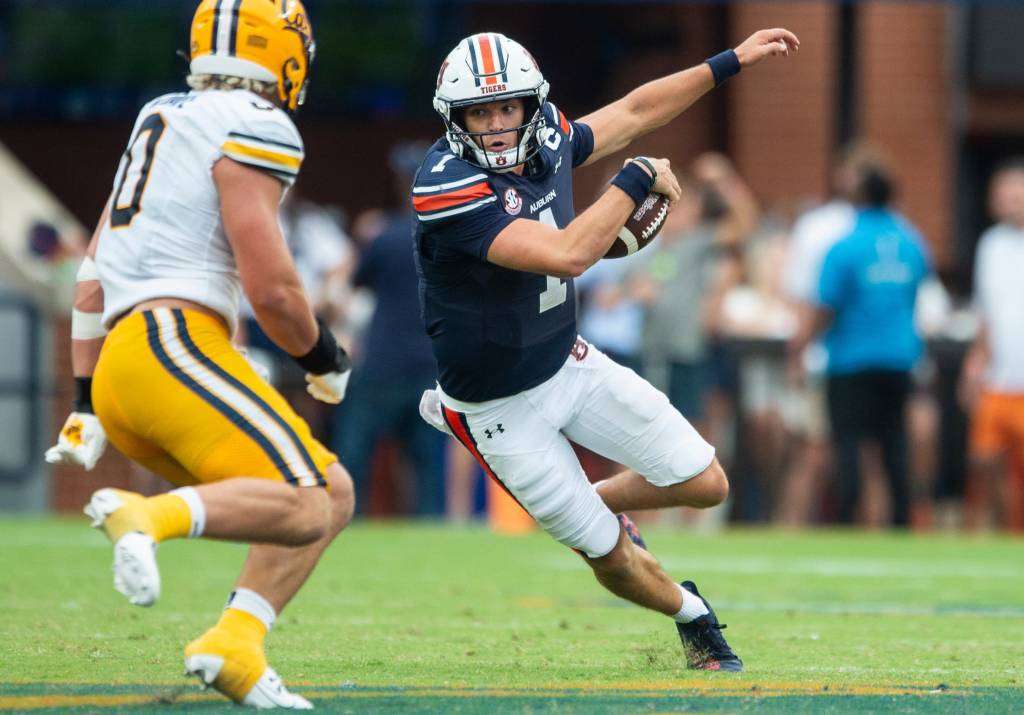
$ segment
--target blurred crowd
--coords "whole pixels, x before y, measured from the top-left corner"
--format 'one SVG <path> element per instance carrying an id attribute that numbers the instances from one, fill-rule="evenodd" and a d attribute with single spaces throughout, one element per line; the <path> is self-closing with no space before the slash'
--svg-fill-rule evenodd
<path id="1" fill-rule="evenodd" d="M 907 527 L 1024 528 L 1024 323 L 1020 319 L 1024 290 L 1011 276 L 1024 261 L 1024 164 L 1012 159 L 999 168 L 992 179 L 990 209 L 995 224 L 979 239 L 973 294 L 951 295 L 936 272 L 927 241 L 900 212 L 893 168 L 879 148 L 857 141 L 839 151 L 831 171 L 831 195 L 825 203 L 795 211 L 765 210 L 728 159 L 720 154 L 703 154 L 679 171 L 684 194 L 654 245 L 625 260 L 602 262 L 582 278 L 582 335 L 653 381 L 717 448 L 732 482 L 732 499 L 717 517 L 797 526 L 830 523 Z"/>
<path id="2" fill-rule="evenodd" d="M 899 211 L 899 188 L 887 159 L 878 148 L 857 141 L 843 148 L 833 160 L 828 201 L 814 206 L 764 208 L 725 155 L 709 152 L 676 169 L 684 192 L 654 243 L 630 257 L 599 262 L 578 279 L 581 336 L 658 387 L 716 448 L 733 486 L 730 501 L 714 511 L 673 516 L 711 527 L 723 521 L 771 522 L 790 527 L 837 523 L 876 527 L 1024 529 L 1024 284 L 1015 274 L 1024 263 L 1024 160 L 1009 160 L 994 173 L 990 186 L 991 227 L 979 238 L 971 293 L 950 294 L 937 272 L 926 240 Z M 360 514 L 373 516 L 402 515 L 467 520 L 483 507 L 482 475 L 466 451 L 422 422 L 417 410 L 420 393 L 434 384 L 435 365 L 420 320 L 407 191 L 427 144 L 409 141 L 395 146 L 389 156 L 395 194 L 388 206 L 347 217 L 341 210 L 308 202 L 298 184 L 282 206 L 281 222 L 299 272 L 317 310 L 355 357 L 355 369 L 346 400 L 336 409 L 308 399 L 302 372 L 273 345 L 245 309 L 239 341 L 353 473 Z M 70 269 L 51 229 L 40 224 L 29 237 L 30 251 Z M 622 468 L 580 449 L 583 465 L 594 481 Z"/>

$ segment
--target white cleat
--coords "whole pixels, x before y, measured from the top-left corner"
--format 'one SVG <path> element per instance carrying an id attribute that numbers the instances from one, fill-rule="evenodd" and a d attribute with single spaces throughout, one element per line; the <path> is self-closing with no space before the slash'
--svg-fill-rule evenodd
<path id="1" fill-rule="evenodd" d="M 241 701 L 240 705 L 257 709 L 271 709 L 278 708 L 304 710 L 310 710 L 315 707 L 306 698 L 288 691 L 279 676 L 271 667 L 267 666 L 259 680 Z M 224 657 L 212 654 L 196 654 L 185 658 L 186 674 L 198 677 L 205 689 L 213 685 L 224 664 Z"/>
<path id="2" fill-rule="evenodd" d="M 209 654 L 199 654 L 185 657 L 185 675 L 198 677 L 204 689 L 210 688 L 223 666 L 224 662 L 223 657 Z"/>
<path id="3" fill-rule="evenodd" d="M 146 607 L 153 605 L 161 594 L 161 580 L 155 557 L 156 544 L 152 537 L 140 532 L 130 532 L 122 537 L 114 546 L 114 559 L 113 568 L 115 589 L 127 597 L 131 604 Z"/>
<path id="4" fill-rule="evenodd" d="M 313 705 L 303 697 L 288 691 L 280 678 L 274 670 L 268 666 L 257 683 L 246 696 L 242 703 L 243 705 L 260 709 L 281 708 L 308 710 L 313 709 Z"/>
<path id="5" fill-rule="evenodd" d="M 103 528 L 104 523 L 108 517 L 124 505 L 124 502 L 114 489 L 105 488 L 94 492 L 89 502 L 83 509 L 84 513 L 92 519 L 90 526 L 94 528 Z"/>
<path id="6" fill-rule="evenodd" d="M 131 531 L 122 535 L 114 544 L 114 556 L 113 569 L 115 589 L 127 597 L 131 604 L 147 607 L 156 602 L 161 593 L 161 580 L 155 557 L 156 543 L 152 537 L 140 531 Z M 94 493 L 83 511 L 92 519 L 91 527 L 102 529 L 110 537 L 107 521 L 110 516 L 126 505 L 124 499 L 115 489 L 101 489 Z"/>

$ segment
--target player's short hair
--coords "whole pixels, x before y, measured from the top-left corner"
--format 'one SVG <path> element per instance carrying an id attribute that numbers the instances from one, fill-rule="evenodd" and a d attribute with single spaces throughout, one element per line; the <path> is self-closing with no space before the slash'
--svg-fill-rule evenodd
<path id="1" fill-rule="evenodd" d="M 187 85 L 195 91 L 216 90 L 233 90 L 240 89 L 247 90 L 260 95 L 272 98 L 276 96 L 276 84 L 272 82 L 227 75 L 203 74 L 189 74 L 186 78 Z"/>

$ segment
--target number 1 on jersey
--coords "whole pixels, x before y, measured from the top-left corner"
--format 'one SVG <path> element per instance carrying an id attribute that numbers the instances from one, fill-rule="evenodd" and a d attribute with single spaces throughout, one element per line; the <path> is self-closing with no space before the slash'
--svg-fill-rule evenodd
<path id="1" fill-rule="evenodd" d="M 539 313 L 542 313 L 565 302 L 567 298 L 567 284 L 558 278 L 550 276 L 546 276 L 546 289 L 539 294 Z M 538 214 L 538 219 L 542 222 L 550 226 L 557 228 L 557 224 L 554 218 L 552 208 L 546 208 Z"/>

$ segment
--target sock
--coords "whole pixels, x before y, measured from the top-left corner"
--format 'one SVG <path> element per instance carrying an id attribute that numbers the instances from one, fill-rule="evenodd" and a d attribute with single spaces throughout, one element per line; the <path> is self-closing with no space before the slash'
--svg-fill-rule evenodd
<path id="1" fill-rule="evenodd" d="M 272 605 L 263 597 L 252 589 L 239 588 L 232 592 L 226 605 L 225 617 L 229 611 L 236 611 L 258 621 L 263 626 L 263 635 L 271 629 L 276 618 L 276 613 Z"/>
<path id="2" fill-rule="evenodd" d="M 672 617 L 676 622 L 683 623 L 688 623 L 703 615 L 710 612 L 702 600 L 677 584 L 682 596 L 682 606 L 679 612 Z"/>
<path id="3" fill-rule="evenodd" d="M 215 629 L 229 634 L 233 639 L 243 642 L 262 644 L 267 631 L 262 621 L 247 612 L 233 608 L 228 608 L 223 611 Z"/>
<path id="4" fill-rule="evenodd" d="M 191 520 L 191 527 L 187 537 L 191 538 L 197 538 L 201 536 L 205 530 L 206 514 L 205 506 L 200 496 L 194 487 L 185 487 L 173 490 L 170 493 L 178 496 L 185 501 L 189 508 Z"/>
<path id="5" fill-rule="evenodd" d="M 150 519 L 152 531 L 151 535 L 155 541 L 159 543 L 168 539 L 185 537 L 190 534 L 193 523 L 189 502 L 177 494 L 172 492 L 148 498 L 143 502 L 145 510 Z"/>

